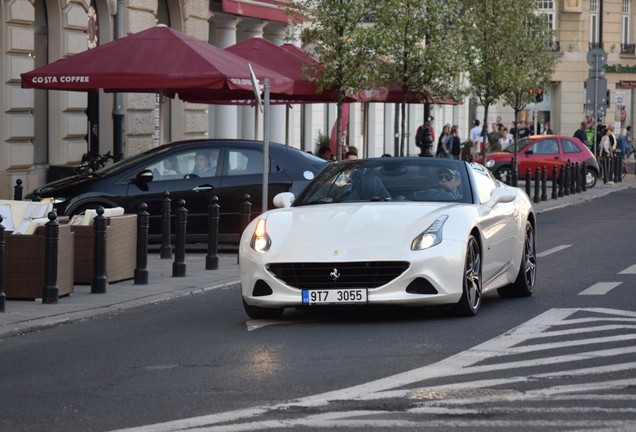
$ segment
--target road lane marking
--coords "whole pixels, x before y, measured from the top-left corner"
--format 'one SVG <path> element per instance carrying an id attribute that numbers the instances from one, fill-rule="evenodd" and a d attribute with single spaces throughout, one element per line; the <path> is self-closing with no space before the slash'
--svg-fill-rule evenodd
<path id="1" fill-rule="evenodd" d="M 301 426 L 327 430 L 333 427 L 383 428 L 422 427 L 421 419 L 412 419 L 405 416 L 445 411 L 472 412 L 478 404 L 490 404 L 479 408 L 480 412 L 489 413 L 491 408 L 498 409 L 501 403 L 519 401 L 524 402 L 560 399 L 565 400 L 576 399 L 602 400 L 604 396 L 614 397 L 619 401 L 633 400 L 634 394 L 624 389 L 636 386 L 634 354 L 636 347 L 630 343 L 615 344 L 619 340 L 629 342 L 635 335 L 636 312 L 603 308 L 573 309 L 550 310 L 488 341 L 435 363 L 366 383 L 284 402 L 126 429 L 126 431 L 148 432 L 169 431 L 231 432 L 279 429 L 291 430 Z M 592 331 L 607 330 L 609 324 L 616 327 L 623 324 L 626 331 L 608 345 L 599 342 L 599 350 L 590 349 L 536 356 L 531 360 L 519 359 L 518 352 L 526 350 L 521 347 L 535 347 L 544 352 L 552 341 L 577 328 L 582 336 Z M 636 431 L 636 420 L 629 418 L 609 422 L 605 419 L 566 419 L 555 418 L 537 420 L 531 425 L 552 430 L 572 428 L 600 431 Z M 425 420 L 427 428 L 439 421 L 439 427 L 462 426 L 470 429 L 521 426 L 527 427 L 529 423 L 523 420 L 443 419 L 430 418 Z M 402 396 L 412 407 L 396 411 L 373 408 L 366 410 L 339 410 L 339 401 L 361 401 Z M 572 407 L 583 413 L 589 408 L 602 413 L 603 405 L 583 405 Z M 512 375 L 497 374 L 495 380 L 482 373 L 503 370 Z M 302 408 L 323 407 L 318 414 L 303 413 Z M 560 383 L 558 378 L 586 377 L 582 380 Z M 514 391 L 516 384 L 533 383 L 529 388 Z M 608 376 L 618 371 L 630 378 Z M 626 414 L 632 412 L 621 407 L 614 412 Z M 597 336 L 591 334 L 588 340 L 598 342 Z M 426 397 L 413 398 L 416 393 Z M 588 345 L 581 339 L 581 346 Z M 543 370 L 534 370 L 541 365 Z"/>
<path id="2" fill-rule="evenodd" d="M 537 257 L 544 257 L 551 254 L 555 253 L 568 248 L 572 246 L 573 245 L 561 245 L 539 253 L 537 253 Z"/>
<path id="3" fill-rule="evenodd" d="M 584 290 L 577 295 L 604 295 L 614 288 L 623 283 L 621 282 L 599 282 Z"/>
<path id="4" fill-rule="evenodd" d="M 621 274 L 636 274 L 636 265 L 633 265 L 618 273 Z"/>

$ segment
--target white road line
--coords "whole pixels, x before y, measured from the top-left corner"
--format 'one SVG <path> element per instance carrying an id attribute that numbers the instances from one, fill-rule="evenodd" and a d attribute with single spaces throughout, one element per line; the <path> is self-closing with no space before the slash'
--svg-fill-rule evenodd
<path id="1" fill-rule="evenodd" d="M 602 375 L 614 370 L 635 371 L 636 363 L 630 362 L 619 364 L 611 360 L 636 352 L 636 346 L 628 343 L 620 347 L 537 358 L 533 360 L 515 360 L 492 364 L 483 363 L 499 360 L 534 339 L 549 336 L 552 330 L 561 326 L 581 325 L 581 334 L 587 333 L 594 322 L 604 329 L 608 323 L 626 322 L 626 329 L 631 329 L 636 316 L 636 312 L 602 308 L 574 309 L 552 309 L 495 338 L 433 364 L 358 385 L 309 396 L 286 402 L 132 428 L 125 430 L 138 432 L 179 431 L 245 431 L 275 429 L 293 429 L 299 426 L 314 426 L 321 429 L 356 427 L 360 428 L 389 427 L 393 428 L 422 426 L 421 422 L 396 419 L 367 418 L 379 413 L 390 415 L 390 411 L 332 411 L 302 418 L 287 418 L 283 420 L 272 420 L 261 415 L 294 407 L 310 407 L 327 406 L 335 400 L 365 400 L 380 394 L 387 396 L 392 394 L 427 389 L 426 380 L 449 378 L 432 387 L 445 391 L 477 387 L 488 388 L 502 384 L 531 380 L 546 381 L 547 386 L 516 395 L 510 394 L 480 395 L 470 398 L 475 402 L 483 402 L 490 397 L 499 400 L 516 399 L 522 400 L 545 399 L 554 396 L 575 396 L 596 393 L 610 394 L 615 390 L 636 385 L 636 378 L 604 381 Z M 437 425 L 446 427 L 463 426 L 471 429 L 522 426 L 530 425 L 555 430 L 580 427 L 586 430 L 607 431 L 636 431 L 636 423 L 632 420 L 609 422 L 605 420 L 569 420 L 497 421 L 477 419 L 441 420 L 431 419 L 426 422 L 426 428 Z M 588 377 L 582 384 L 558 385 L 549 386 L 552 377 L 570 376 Z M 497 379 L 479 379 L 475 374 L 499 370 L 516 371 L 520 375 Z M 571 362 L 570 367 L 557 367 L 544 373 L 527 376 L 520 368 L 563 365 Z M 595 359 L 609 359 L 604 366 L 587 367 L 577 362 Z M 460 402 L 464 399 L 451 398 L 428 405 L 462 406 L 451 402 Z M 580 318 L 573 317 L 580 312 L 599 316 Z M 542 343 L 538 348 L 546 348 Z"/>
<path id="2" fill-rule="evenodd" d="M 573 245 L 561 245 L 539 253 L 537 253 L 537 257 L 544 257 L 551 254 L 555 253 L 568 248 L 572 246 Z"/>
<path id="3" fill-rule="evenodd" d="M 621 274 L 636 274 L 636 264 L 634 265 L 633 265 L 618 273 Z"/>
<path id="4" fill-rule="evenodd" d="M 584 290 L 577 295 L 604 295 L 614 288 L 621 284 L 623 282 L 599 282 Z"/>

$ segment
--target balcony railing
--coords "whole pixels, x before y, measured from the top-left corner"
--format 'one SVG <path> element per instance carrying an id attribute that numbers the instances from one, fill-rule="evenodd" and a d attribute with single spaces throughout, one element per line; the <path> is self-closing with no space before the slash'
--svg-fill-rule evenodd
<path id="1" fill-rule="evenodd" d="M 621 54 L 636 54 L 636 44 L 621 44 Z"/>

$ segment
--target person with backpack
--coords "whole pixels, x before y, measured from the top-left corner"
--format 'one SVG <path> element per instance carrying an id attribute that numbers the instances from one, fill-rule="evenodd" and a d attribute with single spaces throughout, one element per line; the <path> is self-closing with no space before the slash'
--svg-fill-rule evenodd
<path id="1" fill-rule="evenodd" d="M 429 131 L 431 140 L 431 144 L 429 144 L 424 141 L 425 133 L 425 123 L 419 126 L 416 131 L 416 146 L 420 148 L 421 151 L 419 156 L 430 157 L 434 156 L 432 149 L 435 138 L 434 131 L 432 124 L 434 117 L 430 115 L 429 119 Z"/>

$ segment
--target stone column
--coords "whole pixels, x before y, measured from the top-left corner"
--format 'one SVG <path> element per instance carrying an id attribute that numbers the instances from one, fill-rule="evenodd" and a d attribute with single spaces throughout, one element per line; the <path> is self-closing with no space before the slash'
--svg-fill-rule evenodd
<path id="1" fill-rule="evenodd" d="M 262 140 L 263 134 L 262 122 L 263 116 L 261 112 L 257 111 L 255 107 L 245 106 L 239 108 L 240 118 L 238 136 L 243 139 L 249 139 Z M 238 34 L 240 42 L 255 38 L 263 38 L 263 29 L 265 25 L 264 21 L 245 18 L 240 22 Z M 261 86 L 264 82 L 261 77 L 258 77 Z"/>
<path id="2" fill-rule="evenodd" d="M 287 131 L 290 127 L 286 120 L 286 110 L 289 109 L 286 105 L 272 105 L 270 108 L 270 119 L 271 123 L 270 128 L 270 141 L 285 144 L 291 144 L 286 142 Z M 287 25 L 283 23 L 271 22 L 265 26 L 264 34 L 264 38 L 278 46 L 282 45 L 284 42 Z"/>
<path id="3" fill-rule="evenodd" d="M 217 105 L 215 108 L 215 118 L 214 122 L 215 126 L 214 133 L 211 135 L 215 138 L 238 138 L 238 122 L 237 107 L 230 105 Z M 229 15 L 219 14 L 215 14 L 212 19 L 215 25 L 215 39 L 217 46 L 223 49 L 236 43 L 237 26 L 239 22 L 239 18 Z"/>

